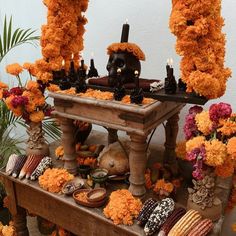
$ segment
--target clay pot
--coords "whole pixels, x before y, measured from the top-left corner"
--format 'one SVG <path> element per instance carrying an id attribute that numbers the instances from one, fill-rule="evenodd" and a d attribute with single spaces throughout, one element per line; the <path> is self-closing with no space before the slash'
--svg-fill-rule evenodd
<path id="1" fill-rule="evenodd" d="M 111 144 L 107 147 L 100 153 L 99 160 L 99 167 L 102 168 L 107 169 L 109 175 L 123 175 L 129 171 L 129 163 L 128 158 L 125 153 L 124 151 L 118 142 Z"/>

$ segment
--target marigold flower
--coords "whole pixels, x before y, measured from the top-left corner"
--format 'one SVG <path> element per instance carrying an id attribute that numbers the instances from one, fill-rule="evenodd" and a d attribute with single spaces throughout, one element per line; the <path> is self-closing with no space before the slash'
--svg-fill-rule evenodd
<path id="1" fill-rule="evenodd" d="M 34 91 L 38 89 L 39 88 L 39 84 L 35 81 L 30 80 L 27 82 L 26 89 L 30 91 Z"/>
<path id="2" fill-rule="evenodd" d="M 186 159 L 186 141 L 182 141 L 182 142 L 177 143 L 175 151 L 177 157 L 184 160 Z"/>
<path id="3" fill-rule="evenodd" d="M 227 157 L 223 164 L 219 166 L 216 166 L 215 170 L 215 174 L 218 176 L 222 177 L 223 178 L 227 178 L 233 175 L 234 171 L 234 161 L 229 157 Z"/>
<path id="4" fill-rule="evenodd" d="M 211 120 L 210 121 L 209 112 L 207 111 L 202 111 L 201 113 L 197 114 L 196 113 L 195 121 L 196 119 L 196 124 L 199 131 L 201 131 L 204 135 L 208 135 L 212 132 L 213 126 L 213 124 Z"/>
<path id="5" fill-rule="evenodd" d="M 60 90 L 59 86 L 54 84 L 50 84 L 47 88 L 50 92 L 56 92 Z"/>
<path id="6" fill-rule="evenodd" d="M 196 136 L 198 137 L 194 137 L 193 139 L 187 141 L 186 144 L 186 152 L 190 152 L 194 149 L 199 148 L 205 144 L 205 137 L 203 136 Z"/>
<path id="7" fill-rule="evenodd" d="M 236 132 L 236 122 L 234 121 L 232 121 L 229 119 L 225 120 L 221 120 L 220 123 L 223 126 L 219 128 L 218 129 L 217 131 L 222 133 L 223 135 L 228 136 L 234 135 Z"/>
<path id="8" fill-rule="evenodd" d="M 227 152 L 230 156 L 231 155 L 232 158 L 236 160 L 236 137 L 232 137 L 232 138 L 228 140 L 227 147 Z"/>
<path id="9" fill-rule="evenodd" d="M 23 67 L 18 64 L 19 63 L 16 63 L 8 65 L 6 67 L 6 72 L 12 75 L 17 76 L 23 71 Z"/>
<path id="10" fill-rule="evenodd" d="M 56 157 L 59 158 L 63 157 L 64 155 L 64 150 L 63 146 L 60 146 L 56 148 L 55 153 Z"/>
<path id="11" fill-rule="evenodd" d="M 206 141 L 205 143 L 206 155 L 206 159 L 205 161 L 207 165 L 212 166 L 214 167 L 219 166 L 223 164 L 227 156 L 227 149 L 225 144 L 220 141 L 216 139 L 215 139 L 211 141 Z"/>
<path id="12" fill-rule="evenodd" d="M 26 63 L 23 64 L 23 68 L 27 70 L 28 70 L 28 71 L 32 76 L 36 76 L 36 75 L 38 72 L 37 68 L 35 64 L 26 62 Z"/>
<path id="13" fill-rule="evenodd" d="M 44 115 L 43 111 L 39 110 L 39 111 L 32 112 L 29 117 L 30 120 L 34 122 L 40 122 L 44 119 Z"/>

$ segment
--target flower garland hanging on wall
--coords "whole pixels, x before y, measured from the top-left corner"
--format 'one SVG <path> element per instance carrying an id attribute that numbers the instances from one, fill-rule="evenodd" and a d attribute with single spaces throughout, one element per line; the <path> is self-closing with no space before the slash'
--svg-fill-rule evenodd
<path id="1" fill-rule="evenodd" d="M 172 0 L 172 10 L 169 25 L 172 33 L 177 37 L 176 50 L 179 55 L 183 57 L 181 63 L 181 75 L 182 79 L 187 85 L 187 92 L 191 92 L 193 91 L 200 95 L 202 95 L 209 99 L 217 98 L 224 94 L 226 87 L 226 83 L 231 74 L 231 70 L 224 67 L 225 47 L 225 35 L 221 31 L 224 24 L 224 20 L 221 16 L 221 0 L 208 0 L 202 1 L 184 0 Z"/>
<path id="2" fill-rule="evenodd" d="M 87 20 L 83 14 L 87 9 L 88 5 L 88 0 L 43 0 L 44 4 L 46 5 L 48 9 L 47 24 L 42 26 L 42 30 L 41 43 L 43 59 L 37 60 L 36 65 L 39 71 L 37 74 L 37 78 L 44 83 L 48 83 L 52 78 L 52 71 L 57 71 L 61 69 L 62 65 L 62 61 L 65 60 L 65 68 L 68 70 L 72 54 L 74 55 L 75 66 L 78 67 L 79 59 L 79 53 L 83 48 L 83 35 L 85 31 L 84 25 L 87 23 Z"/>

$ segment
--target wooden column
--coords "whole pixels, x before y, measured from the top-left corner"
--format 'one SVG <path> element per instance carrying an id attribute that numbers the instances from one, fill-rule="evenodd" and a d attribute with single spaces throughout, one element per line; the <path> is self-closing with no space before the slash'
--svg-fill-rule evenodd
<path id="1" fill-rule="evenodd" d="M 63 133 L 62 134 L 62 144 L 64 148 L 64 159 L 63 157 L 64 163 L 64 168 L 68 170 L 71 174 L 77 174 L 77 165 L 75 153 L 75 148 L 74 133 L 75 133 L 73 124 L 73 120 L 66 118 L 60 118 L 61 129 Z"/>
<path id="2" fill-rule="evenodd" d="M 146 138 L 145 136 L 141 136 L 134 134 L 129 134 L 131 141 L 130 152 L 129 156 L 130 172 L 130 179 L 129 177 L 130 184 L 129 191 L 135 196 L 141 197 L 142 196 L 146 193 L 145 182 L 145 177 L 144 177 L 146 166 L 147 159 L 146 156 Z"/>
<path id="3" fill-rule="evenodd" d="M 26 210 L 24 209 L 25 208 L 17 207 L 17 214 L 12 216 L 14 224 L 14 226 L 16 230 L 17 236 L 29 236 L 29 232 L 27 227 Z"/>
<path id="4" fill-rule="evenodd" d="M 117 130 L 115 129 L 110 128 L 106 128 L 108 131 L 108 145 L 118 141 L 118 139 Z"/>
<path id="5" fill-rule="evenodd" d="M 165 129 L 166 140 L 164 145 L 165 147 L 164 158 L 164 162 L 172 167 L 174 173 L 177 173 L 177 164 L 175 151 L 176 145 L 176 141 L 178 133 L 179 128 L 178 124 L 179 118 L 179 112 L 168 119 L 166 124 Z"/>

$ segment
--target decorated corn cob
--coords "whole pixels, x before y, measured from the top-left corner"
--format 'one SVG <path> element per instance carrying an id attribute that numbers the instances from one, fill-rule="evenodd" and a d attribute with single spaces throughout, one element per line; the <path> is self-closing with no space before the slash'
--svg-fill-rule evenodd
<path id="1" fill-rule="evenodd" d="M 14 167 L 12 172 L 12 176 L 16 178 L 19 174 L 27 159 L 27 156 L 25 155 L 19 155 L 17 159 Z"/>
<path id="2" fill-rule="evenodd" d="M 7 175 L 11 175 L 15 165 L 16 161 L 18 157 L 18 155 L 14 154 L 10 155 L 10 156 L 7 163 L 6 168 L 6 173 Z"/>
<path id="3" fill-rule="evenodd" d="M 145 225 L 149 218 L 152 213 L 156 207 L 158 203 L 157 201 L 151 198 L 147 199 L 149 200 L 146 200 L 138 216 L 137 220 L 139 225 Z"/>
<path id="4" fill-rule="evenodd" d="M 168 235 L 169 236 L 187 236 L 191 230 L 195 225 L 195 224 L 199 223 L 201 219 L 201 215 L 196 211 L 191 209 L 178 221 L 170 231 Z"/>
<path id="5" fill-rule="evenodd" d="M 175 209 L 162 226 L 158 235 L 159 236 L 167 236 L 172 227 L 176 224 L 181 217 L 186 213 L 186 210 L 184 208 L 180 207 L 176 209 Z"/>
<path id="6" fill-rule="evenodd" d="M 30 180 L 35 180 L 39 178 L 39 176 L 41 176 L 44 172 L 47 169 L 51 167 L 52 167 L 52 159 L 49 157 L 44 157 L 39 164 L 32 174 L 30 178 L 32 179 Z"/>
<path id="7" fill-rule="evenodd" d="M 25 163 L 23 167 L 20 172 L 19 177 L 21 179 L 25 177 L 26 175 L 26 178 L 29 178 L 40 162 L 42 160 L 43 156 L 39 155 L 29 155 L 26 162 Z"/>
<path id="8" fill-rule="evenodd" d="M 158 204 L 149 218 L 147 223 L 145 224 L 144 231 L 146 235 L 152 235 L 166 220 L 173 211 L 175 206 L 174 200 L 170 198 L 166 198 L 159 202 Z"/>
<path id="9" fill-rule="evenodd" d="M 193 228 L 192 229 L 188 235 L 189 236 L 206 236 L 213 228 L 213 224 L 211 220 L 209 219 L 205 219 L 201 221 L 199 222 L 201 223 L 199 223 Z"/>

